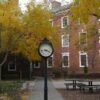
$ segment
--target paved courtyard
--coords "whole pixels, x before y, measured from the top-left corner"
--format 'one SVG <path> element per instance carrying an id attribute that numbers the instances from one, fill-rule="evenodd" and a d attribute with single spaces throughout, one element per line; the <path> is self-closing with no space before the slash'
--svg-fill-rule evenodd
<path id="1" fill-rule="evenodd" d="M 32 93 L 28 98 L 27 100 L 44 100 L 44 82 L 43 78 L 41 79 L 39 79 L 35 80 L 35 83 L 33 87 L 32 88 Z M 48 82 L 48 100 L 64 100 L 60 93 L 55 89 L 51 81 L 49 79 Z"/>
<path id="2" fill-rule="evenodd" d="M 64 84 L 66 81 L 63 79 L 59 80 L 48 80 L 48 100 L 100 100 L 100 92 L 98 93 L 83 93 L 78 90 L 66 90 L 66 88 Z M 29 81 L 29 86 L 28 88 L 32 91 L 31 95 L 28 96 L 27 100 L 44 100 L 44 82 L 43 78 L 38 78 L 40 79 L 36 79 L 35 81 Z M 94 83 L 97 84 L 97 82 Z"/>
<path id="3" fill-rule="evenodd" d="M 64 83 L 65 83 L 67 82 L 63 79 L 59 79 L 61 80 L 52 80 L 52 82 L 54 86 L 59 92 L 60 94 L 61 92 L 62 97 L 63 95 L 64 100 L 100 100 L 100 91 L 98 92 L 96 92 L 96 91 L 92 93 L 86 92 L 87 93 L 81 92 L 79 91 L 81 90 L 66 90 L 66 86 L 65 88 Z M 95 81 L 94 84 L 100 84 L 100 82 Z M 87 84 L 87 82 L 83 82 L 86 84 Z M 70 88 L 71 88 L 71 87 L 70 86 Z"/>

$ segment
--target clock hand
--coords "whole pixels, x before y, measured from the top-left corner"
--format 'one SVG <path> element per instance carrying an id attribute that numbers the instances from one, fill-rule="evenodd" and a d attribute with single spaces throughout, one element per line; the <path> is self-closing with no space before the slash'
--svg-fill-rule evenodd
<path id="1" fill-rule="evenodd" d="M 50 53 L 50 51 L 46 49 L 43 50 L 46 51 Z"/>
<path id="2" fill-rule="evenodd" d="M 44 50 L 42 50 L 41 51 L 44 55 Z"/>

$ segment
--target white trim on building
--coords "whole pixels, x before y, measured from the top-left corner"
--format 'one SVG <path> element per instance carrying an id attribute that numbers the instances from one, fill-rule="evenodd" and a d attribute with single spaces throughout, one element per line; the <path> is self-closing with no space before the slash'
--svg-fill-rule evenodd
<path id="1" fill-rule="evenodd" d="M 68 16 L 64 16 L 62 17 L 61 18 L 61 28 L 64 28 L 69 25 L 69 17 Z M 65 22 L 64 23 L 64 21 L 65 21 Z"/>
<path id="2" fill-rule="evenodd" d="M 36 61 L 34 63 L 34 68 L 40 68 L 40 62 Z"/>
<path id="3" fill-rule="evenodd" d="M 16 71 L 16 59 L 15 57 L 14 61 L 10 61 L 8 64 L 8 71 Z"/>
<path id="4" fill-rule="evenodd" d="M 80 25 L 81 25 L 81 22 L 79 17 L 77 20 L 77 24 Z"/>
<path id="5" fill-rule="evenodd" d="M 69 34 L 65 34 L 61 36 L 61 39 L 62 47 L 69 47 Z"/>
<path id="6" fill-rule="evenodd" d="M 52 27 L 53 27 L 54 23 L 53 24 L 53 19 L 50 19 L 49 22 L 50 22 Z"/>
<path id="7" fill-rule="evenodd" d="M 98 29 L 98 34 L 99 42 L 100 44 L 100 29 Z"/>
<path id="8" fill-rule="evenodd" d="M 99 58 L 100 56 L 100 49 L 99 51 Z"/>
<path id="9" fill-rule="evenodd" d="M 83 51 L 79 51 L 79 66 L 82 67 L 88 67 L 88 57 L 87 53 Z M 82 62 L 82 55 L 84 58 L 83 59 L 84 61 Z M 86 63 L 87 64 L 84 64 L 82 63 Z M 85 60 L 87 62 L 84 62 Z M 84 59 L 85 58 L 87 59 Z"/>
<path id="10" fill-rule="evenodd" d="M 69 67 L 69 52 L 65 52 L 63 53 L 62 54 L 62 66 L 63 68 L 68 67 Z"/>
<path id="11" fill-rule="evenodd" d="M 100 23 L 100 18 L 98 20 Z"/>
<path id="12" fill-rule="evenodd" d="M 79 32 L 79 43 L 80 45 L 83 44 L 88 44 L 87 43 L 87 32 L 82 29 L 82 32 Z M 82 39 L 81 35 L 84 34 L 86 34 L 86 39 L 86 43 L 85 42 L 85 41 L 82 40 L 85 38 L 83 37 Z M 85 43 L 81 43 L 83 42 L 84 42 Z"/>

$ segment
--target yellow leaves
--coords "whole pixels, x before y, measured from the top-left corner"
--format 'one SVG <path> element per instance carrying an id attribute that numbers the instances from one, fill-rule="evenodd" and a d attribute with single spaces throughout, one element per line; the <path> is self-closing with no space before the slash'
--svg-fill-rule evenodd
<path id="1" fill-rule="evenodd" d="M 79 4 L 71 7 L 71 11 L 73 15 L 74 20 L 75 19 L 80 18 L 80 19 L 82 22 L 87 24 L 88 21 L 90 16 L 95 14 L 97 18 L 100 14 L 100 8 L 99 10 L 100 5 L 100 1 L 98 0 L 79 0 Z"/>
<path id="2" fill-rule="evenodd" d="M 33 11 L 28 12 L 28 13 L 24 18 L 24 19 L 26 22 L 27 25 L 29 25 L 27 26 L 31 28 L 31 32 L 35 33 L 33 34 L 38 34 L 38 36 L 41 36 L 41 33 L 43 36 L 43 34 L 47 35 L 45 34 L 50 33 L 51 30 L 52 32 L 50 25 L 48 23 L 50 17 L 49 17 L 45 14 L 48 14 L 43 10 L 39 8 L 37 8 L 37 7 L 32 10 Z"/>
<path id="3" fill-rule="evenodd" d="M 22 42 L 24 41 L 20 41 L 18 45 L 18 48 L 19 52 L 20 52 L 30 60 L 34 59 L 33 60 L 35 59 L 36 61 L 38 59 L 39 61 L 38 50 L 37 49 L 38 45 L 33 43 L 37 43 L 34 41 L 36 40 L 31 38 L 30 39 L 26 39 L 26 41 Z"/>
<path id="4" fill-rule="evenodd" d="M 12 14 L 12 16 L 15 12 L 16 11 L 20 10 L 18 8 L 18 2 L 17 4 L 18 0 L 7 0 L 7 1 L 2 3 L 1 1 L 0 4 L 0 11 L 2 11 L 4 16 L 5 14 L 6 16 L 10 14 Z"/>
<path id="5" fill-rule="evenodd" d="M 30 6 L 28 6 L 28 10 L 25 14 L 24 17 L 24 21 L 27 27 L 29 34 L 30 32 L 32 33 L 31 36 L 28 41 L 30 45 L 31 44 L 32 45 L 34 49 L 33 51 L 35 52 L 34 54 L 32 53 L 31 52 L 31 56 L 32 54 L 34 55 L 35 55 L 34 58 L 38 56 L 36 56 L 37 54 L 37 48 L 39 44 L 40 40 L 41 40 L 46 37 L 51 40 L 55 45 L 58 39 L 56 33 L 55 35 L 55 31 L 54 29 L 49 22 L 50 18 L 51 20 L 52 15 L 46 10 L 41 6 L 39 5 L 35 6 L 34 3 L 32 8 L 32 3 L 30 8 Z M 30 41 L 34 41 L 33 43 Z M 34 46 L 35 44 L 36 46 L 36 47 Z M 32 48 L 31 45 L 30 48 Z"/>
<path id="6" fill-rule="evenodd" d="M 52 42 L 55 47 L 57 45 L 58 37 L 56 33 L 55 35 L 55 30 L 51 25 L 49 22 L 49 19 L 51 19 L 52 15 L 45 9 L 41 6 L 40 5 L 35 6 L 34 4 L 31 4 L 31 8 L 29 5 L 27 12 L 22 16 L 20 16 L 20 12 L 21 13 L 16 2 L 15 0 L 9 0 L 9 2 L 6 2 L 0 3 L 0 25 L 2 26 L 2 30 L 0 29 L 1 36 L 0 38 L 1 42 L 1 46 L 0 51 L 5 51 L 7 50 L 13 53 L 21 53 L 30 60 L 39 60 L 40 58 L 38 54 L 38 46 L 41 40 L 46 37 Z"/>
<path id="7" fill-rule="evenodd" d="M 7 32 L 4 32 L 0 33 L 0 49 L 1 51 L 5 51 L 5 48 L 6 50 L 8 46 L 7 45 L 8 38 L 7 37 Z M 6 36 L 6 37 L 5 38 L 5 36 Z M 2 37 L 2 38 L 1 39 L 1 37 Z"/>
<path id="8" fill-rule="evenodd" d="M 73 6 L 70 8 L 71 12 L 71 18 L 75 20 L 79 18 L 79 7 L 77 6 Z"/>

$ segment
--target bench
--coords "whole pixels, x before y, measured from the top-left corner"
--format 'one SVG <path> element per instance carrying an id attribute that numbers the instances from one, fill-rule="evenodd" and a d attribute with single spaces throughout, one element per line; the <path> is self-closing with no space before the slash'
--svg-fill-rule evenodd
<path id="1" fill-rule="evenodd" d="M 89 92 L 93 92 L 93 90 L 98 90 L 96 91 L 100 90 L 100 85 L 81 85 L 77 87 L 81 88 L 80 89 L 80 91 L 86 92 L 88 89 Z"/>
<path id="2" fill-rule="evenodd" d="M 64 83 L 66 87 L 67 90 L 71 88 L 69 87 L 72 86 L 75 91 L 77 86 L 79 87 L 79 86 L 84 84 L 80 83 Z"/>

